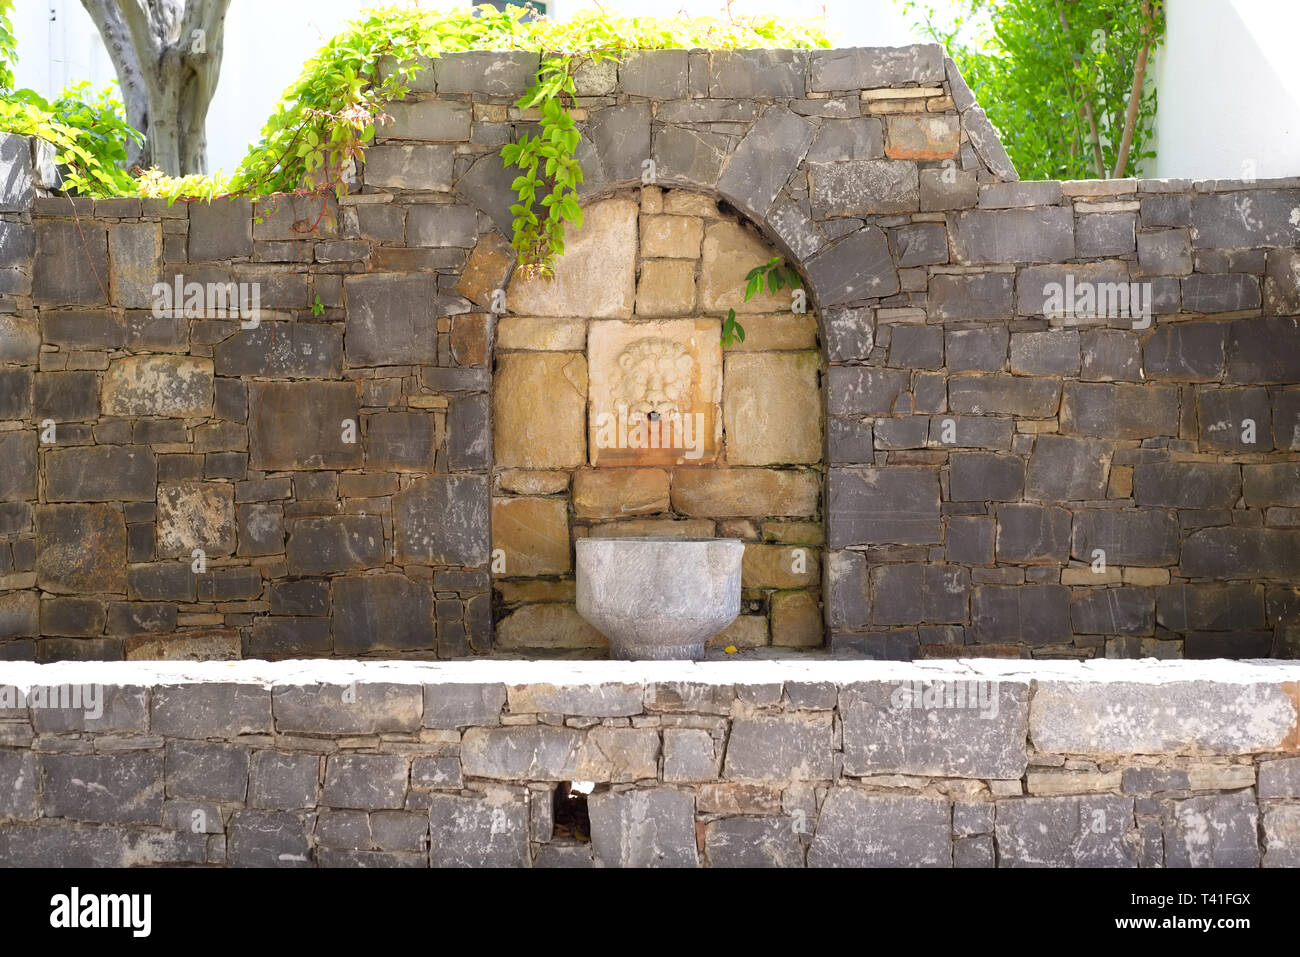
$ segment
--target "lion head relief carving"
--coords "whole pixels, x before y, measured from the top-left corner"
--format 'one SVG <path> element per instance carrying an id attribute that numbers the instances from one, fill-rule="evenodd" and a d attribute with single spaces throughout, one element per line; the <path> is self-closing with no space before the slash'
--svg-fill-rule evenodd
<path id="1" fill-rule="evenodd" d="M 665 338 L 650 337 L 635 340 L 619 354 L 617 361 L 621 374 L 612 392 L 616 406 L 627 409 L 628 418 L 656 413 L 660 416 L 686 412 L 690 393 L 694 361 L 685 345 Z"/>

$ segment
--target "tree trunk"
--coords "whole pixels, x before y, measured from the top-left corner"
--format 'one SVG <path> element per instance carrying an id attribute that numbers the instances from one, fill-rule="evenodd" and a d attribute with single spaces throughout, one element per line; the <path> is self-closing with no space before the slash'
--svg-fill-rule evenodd
<path id="1" fill-rule="evenodd" d="M 1114 175 L 1118 179 L 1124 176 L 1142 95 L 1146 69 L 1151 44 L 1148 38 L 1138 53 L 1134 66 L 1133 81 L 1123 128 L 1123 132 L 1115 168 Z M 1140 31 L 1144 37 L 1149 36 L 1151 11 L 1148 3 L 1144 0 L 1139 7 L 1144 21 Z"/>
<path id="2" fill-rule="evenodd" d="M 146 135 L 144 146 L 128 151 L 128 163 L 146 168 L 155 167 L 172 176 L 207 173 L 205 118 L 217 84 L 222 56 L 224 21 L 230 0 L 81 0 L 84 7 L 98 29 L 118 73 L 129 123 Z"/>

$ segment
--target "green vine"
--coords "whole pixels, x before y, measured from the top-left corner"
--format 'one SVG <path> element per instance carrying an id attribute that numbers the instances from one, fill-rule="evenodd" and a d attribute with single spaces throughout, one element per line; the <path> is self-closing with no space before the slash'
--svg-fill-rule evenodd
<path id="1" fill-rule="evenodd" d="M 628 50 L 689 49 L 803 48 L 831 46 L 820 23 L 771 17 L 677 18 L 627 18 L 584 12 L 559 22 L 540 16 L 527 4 L 500 10 L 484 5 L 468 10 L 438 11 L 386 6 L 365 11 L 307 61 L 298 80 L 285 91 L 257 141 L 232 175 L 169 177 L 156 170 L 141 171 L 135 179 L 121 169 L 127 140 L 140 135 L 102 114 L 86 118 L 98 135 L 115 136 L 121 149 L 110 157 L 86 148 L 69 123 L 64 131 L 35 118 L 20 119 L 14 131 L 61 137 L 61 158 L 84 164 L 68 184 L 69 191 L 101 195 L 139 195 L 187 201 L 234 195 L 298 194 L 320 197 L 323 212 L 330 195 L 345 195 L 376 131 L 392 118 L 384 113 L 385 105 L 404 98 L 416 73 L 442 54 L 472 51 L 524 51 L 541 53 L 540 67 L 533 84 L 516 105 L 522 110 L 537 110 L 541 130 L 502 148 L 503 162 L 516 168 L 513 243 L 521 267 L 528 276 L 551 277 L 556 256 L 563 254 L 566 224 L 582 224 L 577 189 L 583 180 L 576 153 L 581 138 L 573 113 L 577 96 L 574 75 L 581 64 L 616 59 Z M 0 83 L 4 79 L 6 23 L 2 15 L 12 0 L 0 0 Z M 324 219 L 316 213 L 294 226 L 305 232 Z M 96 164 L 92 164 L 68 142 L 73 139 Z"/>
<path id="2" fill-rule="evenodd" d="M 744 301 L 748 302 L 763 292 L 765 285 L 769 294 L 775 294 L 784 288 L 797 289 L 802 287 L 801 278 L 795 269 L 784 264 L 783 258 L 778 256 L 750 270 L 746 275 L 746 285 Z M 721 338 L 723 346 L 731 346 L 745 341 L 745 330 L 736 318 L 735 308 L 731 308 L 722 325 Z"/>
<path id="3" fill-rule="evenodd" d="M 511 206 L 513 233 L 512 245 L 527 278 L 553 278 L 555 258 L 563 254 L 566 221 L 581 229 L 584 217 L 578 202 L 577 186 L 583 182 L 583 173 L 575 155 L 581 136 L 568 106 L 577 96 L 574 75 L 581 58 L 561 55 L 544 58 L 536 82 L 516 104 L 521 109 L 538 108 L 542 128 L 538 134 L 522 136 L 517 144 L 506 144 L 501 152 L 504 165 L 517 167 L 522 173 L 514 179 L 511 188 L 517 192 L 518 202 Z M 606 58 L 604 53 L 593 51 L 589 57 L 594 63 Z M 544 192 L 539 204 L 538 191 Z"/>

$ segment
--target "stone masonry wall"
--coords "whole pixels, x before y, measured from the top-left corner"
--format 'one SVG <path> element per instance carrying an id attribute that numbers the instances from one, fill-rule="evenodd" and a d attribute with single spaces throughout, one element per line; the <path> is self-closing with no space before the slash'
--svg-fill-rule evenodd
<path id="1" fill-rule="evenodd" d="M 489 866 L 1300 867 L 1300 667 L 1285 663 L 1101 662 L 848 663 L 803 661 L 749 663 L 467 662 L 454 663 L 6 664 L 0 677 L 0 863 L 9 866 Z M 556 826 L 554 797 L 586 781 L 590 841 Z"/>
<path id="2" fill-rule="evenodd" d="M 750 227 L 803 274 L 821 351 L 824 436 L 825 487 L 812 521 L 825 525 L 820 575 L 824 642 L 835 652 L 890 658 L 970 655 L 1235 657 L 1300 655 L 1300 182 L 1021 182 L 958 73 L 936 45 L 892 49 L 644 53 L 579 74 L 585 207 L 637 198 L 642 212 L 702 194 L 725 221 Z M 552 565 L 532 583 L 510 578 L 583 530 L 576 479 L 561 486 L 501 460 L 501 404 L 519 400 L 507 330 L 549 317 L 510 274 L 509 182 L 496 150 L 536 124 L 512 105 L 537 67 L 526 53 L 444 57 L 418 76 L 340 203 L 278 197 L 191 204 L 40 197 L 11 206 L 0 224 L 0 654 L 13 658 L 458 656 L 493 651 L 497 618 L 513 652 L 571 643 L 570 576 Z M 257 284 L 262 314 L 255 328 L 210 313 L 155 316 L 154 283 Z M 682 511 L 673 467 L 667 507 L 636 518 L 704 519 L 787 562 L 798 543 L 719 509 Z M 520 491 L 568 524 L 564 533 L 510 543 L 499 514 Z M 722 463 L 690 473 L 715 498 L 755 500 L 759 465 Z M 637 245 L 638 283 L 684 293 L 667 261 Z M 750 642 L 796 643 L 766 597 L 764 632 Z M 737 440 L 724 394 L 720 410 L 727 455 Z M 563 397 L 540 389 L 539 428 Z M 504 541 L 505 572 L 493 572 L 493 545 Z M 1121 308 L 1121 290 L 1150 311 Z"/>

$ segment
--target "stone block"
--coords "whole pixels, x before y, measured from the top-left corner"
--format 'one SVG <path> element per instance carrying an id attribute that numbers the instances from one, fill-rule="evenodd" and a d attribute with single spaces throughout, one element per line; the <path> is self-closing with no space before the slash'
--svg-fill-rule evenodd
<path id="1" fill-rule="evenodd" d="M 1000 800 L 996 802 L 995 832 L 999 855 L 999 867 L 1132 867 L 1135 862 L 1127 837 L 1133 823 L 1133 799 L 1110 795 L 1082 797 L 1049 797 Z"/>
<path id="2" fill-rule="evenodd" d="M 940 274 L 931 276 L 927 304 L 933 316 L 943 320 L 1008 319 L 1012 316 L 1014 276 L 1008 273 L 990 273 L 986 274 Z M 994 328 L 971 330 L 948 330 L 948 337 L 959 336 L 977 338 L 984 343 L 1000 335 L 1002 339 L 1002 353 L 1005 358 L 1007 330 Z M 987 368 L 1000 369 L 1003 362 L 1000 358 L 997 364 Z M 945 238 L 944 259 L 947 258 Z M 985 366 L 970 366 L 970 368 L 985 368 Z"/>
<path id="3" fill-rule="evenodd" d="M 1067 207 L 1046 206 L 1022 209 L 965 211 L 955 214 L 950 223 L 951 241 L 955 261 L 963 264 L 1061 262 L 1075 258 L 1074 216 Z"/>
<path id="4" fill-rule="evenodd" d="M 637 243 L 637 204 L 630 200 L 618 198 L 591 204 L 584 210 L 584 226 L 567 234 L 565 255 L 557 260 L 554 279 L 550 282 L 530 281 L 517 272 L 507 290 L 507 301 L 512 312 L 518 315 L 541 316 L 581 316 L 595 318 L 626 318 L 631 316 L 634 298 L 634 278 Z"/>
<path id="5" fill-rule="evenodd" d="M 716 821 L 709 825 L 705 833 L 705 853 L 711 867 L 804 867 L 804 848 L 801 842 L 798 820 L 790 818 L 730 817 Z"/>
<path id="6" fill-rule="evenodd" d="M 226 858 L 228 864 L 238 867 L 310 867 L 312 853 L 307 836 L 307 824 L 299 814 L 290 811 L 245 809 L 233 811 L 227 833 Z"/>
<path id="7" fill-rule="evenodd" d="M 1201 449 L 1235 452 L 1255 452 L 1270 451 L 1272 447 L 1272 412 L 1267 390 L 1260 388 L 1221 388 L 1208 387 L 1197 392 L 1197 421 Z"/>
<path id="8" fill-rule="evenodd" d="M 823 803 L 808 856 L 808 867 L 950 867 L 952 862 L 951 811 L 948 801 L 938 798 L 882 795 L 847 786 L 832 788 Z"/>
<path id="9" fill-rule="evenodd" d="M 39 773 L 36 764 L 36 757 L 32 752 L 13 750 L 0 751 L 0 773 L 9 785 L 0 792 L 0 815 L 10 820 L 21 819 L 33 820 L 39 816 L 41 802 L 38 793 Z"/>
<path id="10" fill-rule="evenodd" d="M 1193 266 L 1189 231 L 1185 229 L 1165 229 L 1154 231 L 1144 231 L 1138 234 L 1136 243 L 1139 273 L 1144 276 L 1155 276 L 1172 275 L 1187 276 L 1192 273 Z"/>
<path id="11" fill-rule="evenodd" d="M 955 516 L 949 519 L 945 541 L 945 555 L 951 561 L 974 565 L 991 564 L 994 559 L 995 525 L 993 517 L 977 516 Z"/>
<path id="12" fill-rule="evenodd" d="M 269 471 L 291 469 L 354 468 L 362 465 L 357 386 L 349 382 L 305 382 L 255 382 L 250 385 L 251 467 Z"/>
<path id="13" fill-rule="evenodd" d="M 808 163 L 823 163 L 846 160 L 882 159 L 884 155 L 884 137 L 882 121 L 879 117 L 854 117 L 842 119 L 824 119 L 806 158 Z M 924 169 L 921 173 L 922 180 L 925 176 Z"/>
<path id="14" fill-rule="evenodd" d="M 99 305 L 107 303 L 109 278 L 107 230 L 105 226 L 92 222 L 36 218 L 35 223 L 35 253 L 32 263 L 32 279 L 31 296 L 41 305 Z"/>
<path id="15" fill-rule="evenodd" d="M 157 554 L 159 558 L 191 558 L 193 550 L 202 549 L 208 559 L 233 555 L 236 545 L 236 530 L 233 486 L 225 483 L 207 482 L 164 482 L 157 486 L 158 515 L 157 536 Z"/>
<path id="16" fill-rule="evenodd" d="M 1051 584 L 1026 584 L 1022 585 L 978 585 L 973 589 L 971 617 L 975 642 L 979 644 L 1024 644 L 1034 646 L 1068 642 L 1071 638 L 1069 618 L 1069 588 Z"/>
<path id="17" fill-rule="evenodd" d="M 1300 225 L 1292 220 L 1292 214 L 1299 201 L 1297 191 L 1282 189 L 1255 189 L 1197 194 L 1192 197 L 1191 218 L 1196 248 L 1223 249 L 1268 247 L 1294 247 L 1300 243 Z"/>
<path id="18" fill-rule="evenodd" d="M 1096 258 L 1110 256 L 1123 256 L 1134 253 L 1136 246 L 1136 212 L 1121 212 L 1108 214 L 1093 214 L 1080 216 L 1076 225 L 1076 254 L 1083 258 Z"/>
<path id="19" fill-rule="evenodd" d="M 1102 441 L 1065 436 L 1046 434 L 1036 438 L 1028 467 L 1027 498 L 1045 501 L 1101 500 L 1105 498 L 1113 446 Z"/>
<path id="20" fill-rule="evenodd" d="M 699 865 L 696 848 L 694 801 L 690 794 L 665 788 L 648 788 L 628 791 L 593 794 L 588 802 L 592 828 L 592 841 L 597 861 L 606 867 L 695 867 Z"/>
<path id="21" fill-rule="evenodd" d="M 251 258 L 253 254 L 252 223 L 252 203 L 244 196 L 189 204 L 188 262 Z"/>
<path id="22" fill-rule="evenodd" d="M 473 725 L 495 725 L 499 723 L 502 710 L 507 700 L 507 692 L 504 685 L 495 684 L 452 683 L 437 684 L 432 683 L 424 685 L 424 708 L 422 722 L 425 727 L 440 729 L 451 729 Z"/>
<path id="23" fill-rule="evenodd" d="M 892 412 L 898 397 L 909 389 L 910 377 L 906 371 L 859 366 L 833 366 L 827 372 L 827 408 L 830 415 L 858 415 L 887 414 Z"/>
<path id="24" fill-rule="evenodd" d="M 794 517 L 816 515 L 820 496 L 819 483 L 807 473 L 769 469 L 729 469 L 699 470 L 683 469 L 674 473 L 671 494 L 672 505 L 681 514 L 717 518 L 762 515 L 767 517 L 786 516 Z"/>
<path id="25" fill-rule="evenodd" d="M 450 307 L 438 296 L 435 278 L 429 275 L 369 274 L 346 277 L 344 284 L 347 306 L 345 349 L 349 365 L 362 366 L 400 365 L 416 363 L 433 365 L 437 363 L 436 319 Z"/>
<path id="26" fill-rule="evenodd" d="M 277 685 L 273 690 L 273 705 L 277 730 L 281 733 L 326 733 L 340 735 L 358 735 L 419 730 L 423 708 L 423 694 L 418 686 L 366 681 L 349 684 Z"/>
<path id="27" fill-rule="evenodd" d="M 46 592 L 71 594 L 124 593 L 126 589 L 126 533 L 122 513 L 112 506 L 95 504 L 39 505 L 36 510 L 36 583 Z"/>
<path id="28" fill-rule="evenodd" d="M 1263 311 L 1265 315 L 1282 316 L 1300 314 L 1300 252 L 1290 249 L 1272 249 L 1267 252 L 1266 267 L 1263 283 Z"/>
<path id="29" fill-rule="evenodd" d="M 532 354 L 503 354 L 498 357 L 493 390 L 493 417 L 495 462 L 498 466 L 530 468 L 565 468 L 583 464 L 587 455 L 585 429 L 588 382 L 586 359 L 580 354 L 555 352 Z M 546 429 L 537 429 L 535 422 L 536 410 L 547 408 Z"/>
<path id="30" fill-rule="evenodd" d="M 819 714 L 793 714 L 778 716 L 758 716 L 750 718 L 736 718 L 733 722 L 725 759 L 724 776 L 730 779 L 749 780 L 828 780 L 832 778 L 831 728 L 828 716 Z"/>
<path id="31" fill-rule="evenodd" d="M 1258 767 L 1258 794 L 1261 799 L 1276 798 L 1300 798 L 1300 757 L 1292 757 L 1261 761 Z"/>
<path id="32" fill-rule="evenodd" d="M 365 181 L 370 186 L 401 189 L 446 191 L 452 189 L 455 147 L 448 145 L 418 145 L 374 146 L 366 150 Z"/>
<path id="33" fill-rule="evenodd" d="M 290 522 L 287 552 L 290 575 L 331 574 L 380 565 L 384 562 L 384 541 L 382 520 L 377 515 L 344 515 L 327 517 L 296 519 Z"/>
<path id="34" fill-rule="evenodd" d="M 1107 564 L 1126 566 L 1157 566 L 1173 564 L 1178 559 L 1179 541 L 1178 522 L 1171 512 L 1151 509 L 1136 510 L 1102 509 L 1089 509 L 1076 512 L 1071 543 L 1071 556 L 1086 561 L 1093 561 L 1097 549 L 1103 550 Z"/>
<path id="35" fill-rule="evenodd" d="M 162 235 L 161 224 L 143 222 L 139 223 L 119 223 L 108 226 L 108 248 L 112 268 L 108 275 L 113 304 L 128 308 L 153 308 L 155 304 L 154 287 L 159 280 L 162 268 Z"/>
<path id="36" fill-rule="evenodd" d="M 834 162 L 810 164 L 809 174 L 812 215 L 817 221 L 836 217 L 854 217 L 913 212 L 919 210 L 919 176 L 916 162 L 900 159 L 840 160 Z"/>
<path id="37" fill-rule="evenodd" d="M 1155 627 L 1155 599 L 1150 589 L 1130 587 L 1089 589 L 1081 595 L 1076 591 L 1070 609 L 1072 630 L 1077 634 L 1126 635 L 1152 635 Z"/>
<path id="38" fill-rule="evenodd" d="M 818 384 L 820 359 L 814 352 L 789 354 L 770 353 L 727 356 L 723 405 L 725 412 L 724 425 L 728 439 L 727 460 L 733 465 L 766 465 L 812 463 L 821 460 L 821 402 Z M 773 382 L 782 382 L 782 388 L 775 394 L 770 387 Z"/>
<path id="39" fill-rule="evenodd" d="M 833 468 L 828 475 L 828 544 L 832 549 L 861 544 L 937 544 L 942 538 L 937 471 L 925 468 L 892 467 L 888 468 Z"/>
<path id="40" fill-rule="evenodd" d="M 996 547 L 999 561 L 1032 564 L 1064 564 L 1068 558 L 1071 515 L 1065 508 L 1030 504 L 1010 504 L 998 507 Z"/>
<path id="41" fill-rule="evenodd" d="M 488 530 L 488 483 L 483 476 L 458 475 L 454 476 L 429 476 L 413 483 L 394 496 L 395 552 L 399 563 L 446 564 L 475 567 L 487 562 L 489 549 Z"/>
<path id="42" fill-rule="evenodd" d="M 437 867 L 529 867 L 529 818 L 528 805 L 522 796 L 507 792 L 491 792 L 484 796 L 466 796 L 446 794 L 433 794 L 430 803 L 430 864 Z"/>
<path id="43" fill-rule="evenodd" d="M 1061 429 L 1063 433 L 1100 438 L 1126 440 L 1178 435 L 1179 414 L 1178 389 L 1172 386 L 1074 382 L 1066 381 L 1061 407 Z"/>
<path id="44" fill-rule="evenodd" d="M 1025 472 L 1024 461 L 1020 456 L 1007 454 L 978 452 L 957 452 L 950 456 L 949 497 L 951 501 L 1015 501 L 1022 497 L 1025 486 Z"/>
<path id="45" fill-rule="evenodd" d="M 946 210 L 967 209 L 977 205 L 978 180 L 975 172 L 950 167 L 943 169 L 921 169 L 919 173 L 919 188 L 920 210 L 924 212 Z"/>
<path id="46" fill-rule="evenodd" d="M 163 800 L 163 760 L 160 754 L 139 751 L 102 754 L 55 753 L 42 755 L 44 816 L 112 824 L 161 824 Z"/>
<path id="47" fill-rule="evenodd" d="M 1258 808 L 1250 789 L 1227 794 L 1198 796 L 1172 802 L 1167 808 L 1163 822 L 1166 867 L 1258 867 L 1260 862 L 1258 827 Z"/>
<path id="48" fill-rule="evenodd" d="M 221 743 L 190 741 L 169 741 L 166 746 L 165 757 L 166 788 L 168 797 L 175 797 L 241 804 L 245 800 L 249 777 L 249 751 L 240 747 Z"/>
<path id="49" fill-rule="evenodd" d="M 649 468 L 608 470 L 586 469 L 574 473 L 573 497 L 575 516 L 591 518 L 615 518 L 668 511 L 669 504 L 669 474 L 666 470 Z"/>
<path id="50" fill-rule="evenodd" d="M 1193 532 L 1183 540 L 1179 570 L 1184 577 L 1223 579 L 1258 579 L 1286 581 L 1300 573 L 1300 533 L 1290 529 L 1234 527 L 1230 528 L 1207 528 Z"/>
<path id="51" fill-rule="evenodd" d="M 399 809 L 404 806 L 409 774 L 408 760 L 405 756 L 392 754 L 355 754 L 339 753 L 328 755 L 326 762 L 322 802 L 333 807 L 373 810 L 386 808 Z"/>
<path id="52" fill-rule="evenodd" d="M 1284 687 L 1276 684 L 1253 685 L 1247 692 L 1239 685 L 1188 680 L 1152 682 L 1139 679 L 1096 682 L 1053 681 L 1038 684 L 1030 709 L 1030 737 L 1041 752 L 1092 755 L 1177 752 L 1227 755 L 1276 750 L 1294 726 L 1295 710 Z"/>
<path id="53" fill-rule="evenodd" d="M 949 406 L 951 411 L 961 414 L 1004 414 L 1030 418 L 1050 418 L 1056 416 L 1061 394 L 1061 382 L 1043 377 L 1022 377 L 998 374 L 970 375 L 954 375 L 949 378 Z"/>
<path id="54" fill-rule="evenodd" d="M 873 315 L 870 309 L 833 308 L 821 310 L 822 335 L 828 361 L 837 362 L 868 358 L 874 344 L 874 326 Z"/>
<path id="55" fill-rule="evenodd" d="M 943 53 L 939 44 L 917 44 L 903 47 L 860 47 L 813 51 L 810 58 L 810 91 L 829 91 L 871 89 L 904 85 L 910 83 L 938 83 L 944 78 Z"/>
<path id="56" fill-rule="evenodd" d="M 1001 371 L 1008 360 L 1009 332 L 1006 328 L 945 329 L 947 366 L 949 373 L 968 371 Z M 993 284 L 1001 290 L 995 294 L 994 304 L 1000 301 L 997 297 L 1005 296 L 1006 316 L 1010 314 L 1010 279 Z M 976 292 L 982 297 L 985 291 L 982 282 L 971 285 L 954 283 L 950 288 L 964 296 L 967 292 Z M 936 282 L 945 277 L 937 276 L 931 282 L 932 293 Z M 977 306 L 975 311 L 983 311 L 985 306 Z M 963 279 L 968 277 L 950 277 L 954 279 Z"/>
<path id="57" fill-rule="evenodd" d="M 571 570 L 568 512 L 566 503 L 556 498 L 494 498 L 492 513 L 493 550 L 504 551 L 507 574 L 517 576 L 563 575 Z"/>
<path id="58" fill-rule="evenodd" d="M 92 371 L 37 372 L 34 377 L 27 370 L 5 369 L 0 377 L 0 383 L 6 390 L 0 411 L 4 412 L 6 418 L 25 418 L 30 415 L 40 421 L 51 419 L 58 423 L 96 419 L 99 408 L 99 377 Z"/>
<path id="59" fill-rule="evenodd" d="M 1277 383 L 1288 384 L 1300 381 L 1300 318 L 1266 318 L 1240 318 L 1230 324 L 1228 333 L 1227 364 L 1224 381 L 1230 383 Z"/>
<path id="60" fill-rule="evenodd" d="M 890 255 L 886 235 L 877 227 L 868 225 L 851 233 L 808 260 L 805 265 L 805 272 L 820 307 L 824 308 L 864 299 L 891 296 L 899 290 L 898 273 Z"/>
<path id="61" fill-rule="evenodd" d="M 931 681 L 885 681 L 845 685 L 839 699 L 843 723 L 845 774 L 861 776 L 899 774 L 945 777 L 1013 779 L 1022 776 L 1027 765 L 1026 740 L 1028 717 L 1029 687 L 1025 682 L 990 679 L 943 679 Z"/>
<path id="62" fill-rule="evenodd" d="M 1207 314 L 1253 310 L 1259 309 L 1261 305 L 1261 296 L 1258 276 L 1242 274 L 1198 274 L 1183 278 L 1181 285 L 1183 311 Z"/>
<path id="63" fill-rule="evenodd" d="M 37 434 L 33 431 L 0 433 L 0 501 L 11 502 L 37 499 Z"/>
<path id="64" fill-rule="evenodd" d="M 1046 376 L 1076 376 L 1080 369 L 1080 344 L 1078 331 L 1054 331 L 1014 333 L 1010 339 L 1010 369 L 1013 373 Z"/>
<path id="65" fill-rule="evenodd" d="M 1237 465 L 1188 462 L 1151 462 L 1138 464 L 1134 467 L 1133 482 L 1134 499 L 1139 507 L 1187 508 L 1191 509 L 1232 508 L 1240 497 L 1242 488 L 1241 470 Z"/>
<path id="66" fill-rule="evenodd" d="M 271 322 L 262 322 L 256 328 L 240 330 L 213 348 L 214 372 L 220 376 L 257 376 L 278 378 L 301 377 L 337 378 L 341 376 L 343 353 L 343 335 L 341 329 L 333 325 Z"/>
<path id="67" fill-rule="evenodd" d="M 207 418 L 213 413 L 213 362 L 208 359 L 185 356 L 128 356 L 111 361 L 102 383 L 102 411 L 105 416 L 156 416 L 186 418 Z"/>
<path id="68" fill-rule="evenodd" d="M 435 638 L 432 593 L 428 581 L 413 581 L 401 575 L 384 574 L 334 579 L 333 584 L 333 618 L 334 650 L 340 654 L 359 654 L 381 650 L 404 651 L 433 651 Z M 291 536 L 291 565 L 293 540 Z"/>
<path id="69" fill-rule="evenodd" d="M 774 105 L 768 107 L 735 149 L 718 181 L 717 188 L 720 195 L 754 220 L 765 217 L 779 193 L 801 162 L 812 143 L 816 130 L 814 122 L 793 113 L 785 107 Z M 754 50 L 714 53 L 713 69 L 719 69 L 719 58 L 747 60 L 755 69 L 759 68 L 755 60 L 778 58 L 786 62 L 762 68 L 763 85 L 781 84 L 782 78 L 791 77 L 802 89 L 803 75 L 801 70 L 795 78 L 789 69 L 804 59 L 801 51 Z"/>

